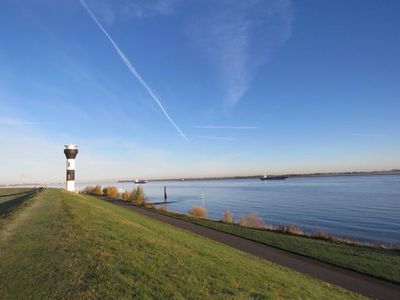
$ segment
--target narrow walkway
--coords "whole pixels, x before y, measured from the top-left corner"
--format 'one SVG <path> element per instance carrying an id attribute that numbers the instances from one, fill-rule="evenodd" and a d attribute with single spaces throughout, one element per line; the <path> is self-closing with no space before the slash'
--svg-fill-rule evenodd
<path id="1" fill-rule="evenodd" d="M 313 277 L 342 287 L 374 299 L 400 299 L 400 285 L 388 282 L 365 275 L 311 259 L 303 256 L 294 254 L 253 241 L 249 240 L 195 224 L 163 215 L 144 209 L 117 201 L 109 201 L 117 205 L 134 211 L 141 214 L 189 231 L 237 249 L 265 259 L 300 272 L 307 274 Z"/>

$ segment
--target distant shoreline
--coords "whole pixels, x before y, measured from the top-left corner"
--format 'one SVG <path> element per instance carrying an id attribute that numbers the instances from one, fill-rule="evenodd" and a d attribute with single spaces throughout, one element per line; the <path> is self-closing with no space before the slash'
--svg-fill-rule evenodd
<path id="1" fill-rule="evenodd" d="M 320 173 L 293 174 L 273 174 L 272 176 L 288 175 L 288 176 L 293 178 L 310 177 L 324 177 L 347 176 L 361 176 L 384 175 L 400 175 L 400 170 L 396 169 L 395 170 L 385 171 L 380 171 L 358 172 L 342 172 Z M 200 181 L 205 180 L 203 181 L 218 180 L 229 180 L 252 179 L 258 179 L 264 175 L 250 175 L 248 176 L 235 176 L 213 177 L 201 177 L 179 178 L 155 179 L 146 179 L 147 182 L 174 181 Z M 136 179 L 118 180 L 118 183 L 134 182 Z"/>
<path id="2" fill-rule="evenodd" d="M 383 171 L 357 172 L 341 172 L 319 173 L 292 174 L 271 174 L 272 176 L 287 175 L 292 178 L 313 177 L 324 177 L 347 176 L 361 176 L 384 175 L 400 175 L 400 169 L 393 169 L 395 170 Z M 201 177 L 179 178 L 155 179 L 146 179 L 147 182 L 163 182 L 188 181 L 200 181 L 223 180 L 229 180 L 252 179 L 258 179 L 264 175 L 265 174 L 260 175 L 238 176 L 211 177 Z M 64 182 L 52 183 L 33 183 L 25 182 L 27 183 L 0 184 L 0 188 L 11 187 L 36 186 L 50 186 L 55 184 L 59 185 L 64 184 Z M 117 180 L 118 183 L 132 183 L 137 179 L 126 179 L 124 180 Z M 115 182 L 115 180 L 109 180 L 105 181 L 103 180 L 100 182 Z M 84 181 L 81 183 L 91 183 L 88 181 Z"/>

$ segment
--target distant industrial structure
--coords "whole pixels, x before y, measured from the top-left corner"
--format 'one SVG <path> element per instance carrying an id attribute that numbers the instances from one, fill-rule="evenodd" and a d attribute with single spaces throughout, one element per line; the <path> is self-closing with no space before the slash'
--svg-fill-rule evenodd
<path id="1" fill-rule="evenodd" d="M 75 190 L 75 159 L 78 152 L 77 146 L 72 144 L 68 144 L 66 145 L 65 146 L 64 153 L 67 159 L 66 164 L 66 190 L 69 191 L 74 192 Z"/>

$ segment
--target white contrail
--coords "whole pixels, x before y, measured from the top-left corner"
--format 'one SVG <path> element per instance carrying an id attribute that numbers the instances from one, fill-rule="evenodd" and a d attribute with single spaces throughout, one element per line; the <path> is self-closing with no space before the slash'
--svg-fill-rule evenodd
<path id="1" fill-rule="evenodd" d="M 211 129 L 239 129 L 237 130 L 246 129 L 258 129 L 258 127 L 254 126 L 221 126 L 207 125 L 201 126 L 196 126 L 196 128 Z"/>
<path id="2" fill-rule="evenodd" d="M 111 43 L 122 60 L 134 76 L 146 90 L 156 103 L 169 121 L 175 128 L 178 132 L 180 136 L 184 138 L 188 143 L 189 141 L 185 135 L 169 115 L 158 98 L 153 91 L 144 80 L 132 65 L 130 62 L 114 41 L 108 33 L 100 23 L 96 17 L 92 12 L 87 5 L 84 0 L 79 1 L 89 14 L 93 20 L 101 30 L 106 36 Z"/>

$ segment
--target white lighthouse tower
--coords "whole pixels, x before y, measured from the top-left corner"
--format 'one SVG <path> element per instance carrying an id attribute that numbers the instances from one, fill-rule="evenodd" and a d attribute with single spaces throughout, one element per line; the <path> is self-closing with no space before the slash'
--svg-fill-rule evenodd
<path id="1" fill-rule="evenodd" d="M 66 166 L 66 187 L 67 191 L 75 192 L 75 159 L 78 152 L 77 146 L 72 144 L 67 144 L 66 146 L 65 144 L 64 154 L 65 154 L 67 159 Z"/>

